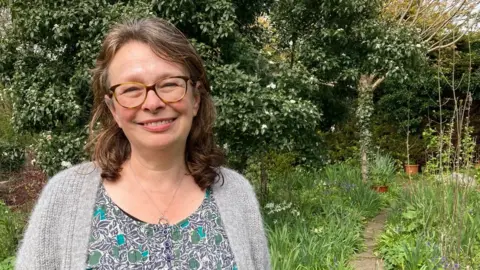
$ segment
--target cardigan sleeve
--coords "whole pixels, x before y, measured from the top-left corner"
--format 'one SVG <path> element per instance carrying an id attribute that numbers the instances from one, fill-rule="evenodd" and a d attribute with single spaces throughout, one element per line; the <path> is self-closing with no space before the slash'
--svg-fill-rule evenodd
<path id="1" fill-rule="evenodd" d="M 249 220 L 248 224 L 250 227 L 249 232 L 258 232 L 250 235 L 250 243 L 252 250 L 254 263 L 257 269 L 263 269 L 267 270 L 271 269 L 269 252 L 267 239 L 266 235 L 259 205 L 256 195 L 253 188 L 249 182 L 245 179 L 246 186 L 246 191 L 249 204 L 249 208 L 245 208 L 245 215 Z"/>
<path id="2" fill-rule="evenodd" d="M 58 186 L 58 177 L 51 178 L 42 191 L 30 217 L 16 256 L 15 269 L 19 270 L 30 269 L 34 269 L 38 270 L 45 269 L 58 269 L 59 262 L 55 252 L 58 251 L 58 244 L 54 237 L 56 228 L 55 223 L 53 219 L 57 210 L 58 200 L 61 190 Z"/>

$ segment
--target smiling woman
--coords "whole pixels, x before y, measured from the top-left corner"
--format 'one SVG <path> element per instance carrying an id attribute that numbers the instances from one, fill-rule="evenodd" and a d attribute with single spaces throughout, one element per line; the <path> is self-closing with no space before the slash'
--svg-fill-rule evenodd
<path id="1" fill-rule="evenodd" d="M 92 153 L 92 161 L 75 166 L 58 174 L 51 179 L 43 191 L 32 215 L 17 257 L 16 269 L 258 269 L 270 269 L 270 263 L 265 234 L 257 200 L 250 184 L 239 174 L 223 167 L 224 156 L 214 142 L 213 131 L 215 112 L 202 60 L 183 34 L 171 24 L 160 19 L 151 18 L 127 22 L 113 27 L 105 38 L 93 72 L 94 108 L 90 126 L 91 137 L 88 147 Z"/>

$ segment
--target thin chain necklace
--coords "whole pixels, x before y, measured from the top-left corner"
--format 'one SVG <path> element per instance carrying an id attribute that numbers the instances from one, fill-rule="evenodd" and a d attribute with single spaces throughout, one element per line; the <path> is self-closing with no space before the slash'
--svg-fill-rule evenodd
<path id="1" fill-rule="evenodd" d="M 165 215 L 169 209 L 170 206 L 174 200 L 175 197 L 179 188 L 180 187 L 184 177 L 181 177 L 181 179 L 177 181 L 179 182 L 174 192 L 174 194 L 172 198 L 167 206 L 163 212 L 158 207 L 155 202 L 137 178 L 135 172 L 132 167 L 131 163 L 131 159 L 129 162 L 129 166 L 134 176 L 135 181 L 138 183 L 144 192 L 152 202 L 152 203 L 158 211 L 160 214 L 160 216 L 158 220 L 158 224 L 165 225 L 171 224 Z"/>

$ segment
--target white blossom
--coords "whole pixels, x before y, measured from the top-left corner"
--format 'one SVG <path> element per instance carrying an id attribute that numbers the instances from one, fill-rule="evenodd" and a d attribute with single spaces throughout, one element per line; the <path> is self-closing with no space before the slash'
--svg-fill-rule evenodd
<path id="1" fill-rule="evenodd" d="M 71 167 L 72 166 L 71 162 L 66 161 L 62 161 L 61 164 L 62 167 L 67 168 Z"/>

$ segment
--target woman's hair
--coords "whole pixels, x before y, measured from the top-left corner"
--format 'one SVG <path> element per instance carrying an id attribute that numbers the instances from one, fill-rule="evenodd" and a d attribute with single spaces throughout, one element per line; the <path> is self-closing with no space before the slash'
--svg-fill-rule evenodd
<path id="1" fill-rule="evenodd" d="M 225 160 L 224 154 L 214 141 L 213 125 L 215 118 L 215 110 L 204 68 L 201 58 L 185 36 L 173 24 L 158 18 L 148 18 L 128 21 L 114 26 L 108 33 L 104 40 L 93 71 L 92 86 L 94 97 L 94 102 L 91 121 L 89 125 L 90 134 L 87 148 L 91 153 L 91 157 L 102 170 L 101 176 L 108 180 L 114 181 L 119 178 L 122 164 L 131 156 L 131 146 L 122 129 L 118 126 L 110 112 L 104 99 L 104 95 L 110 95 L 109 88 L 108 68 L 117 51 L 128 42 L 137 41 L 148 45 L 156 55 L 168 61 L 181 64 L 190 74 L 192 81 L 201 82 L 201 86 L 195 94 L 200 96 L 200 103 L 197 116 L 193 118 L 192 126 L 186 142 L 185 160 L 188 171 L 194 178 L 199 187 L 204 188 L 211 186 L 214 182 L 218 175 L 218 167 L 224 164 Z"/>

